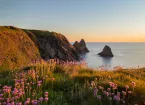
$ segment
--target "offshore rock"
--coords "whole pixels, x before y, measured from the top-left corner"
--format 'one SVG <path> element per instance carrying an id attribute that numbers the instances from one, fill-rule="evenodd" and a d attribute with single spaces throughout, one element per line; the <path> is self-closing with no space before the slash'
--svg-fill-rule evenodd
<path id="1" fill-rule="evenodd" d="M 85 39 L 83 39 L 82 38 L 80 42 L 76 41 L 75 42 L 73 45 L 78 53 L 80 54 L 84 54 L 89 52 L 88 47 L 87 49 L 86 44 L 84 40 Z"/>
<path id="2" fill-rule="evenodd" d="M 101 52 L 97 54 L 103 57 L 113 57 L 114 56 L 112 52 L 110 47 L 106 45 L 104 46 L 106 47 L 104 47 L 102 52 Z"/>

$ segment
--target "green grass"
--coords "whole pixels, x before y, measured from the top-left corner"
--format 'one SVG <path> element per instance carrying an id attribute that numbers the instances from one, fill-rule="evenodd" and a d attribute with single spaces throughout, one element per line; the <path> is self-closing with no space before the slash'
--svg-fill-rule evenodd
<path id="1" fill-rule="evenodd" d="M 38 104 L 41 105 L 46 105 L 44 104 L 50 105 L 132 105 L 136 104 L 140 105 L 144 105 L 145 99 L 145 70 L 144 68 L 131 70 L 129 69 L 125 70 L 113 71 L 104 71 L 94 70 L 87 68 L 83 65 L 73 64 L 68 63 L 61 65 L 56 64 L 53 60 L 50 64 L 50 62 L 45 62 L 34 64 L 35 66 L 29 67 L 31 68 L 27 67 L 25 70 L 3 71 L 0 74 L 0 81 L 1 87 L 0 85 L 1 90 L 4 85 L 12 86 L 12 91 L 14 87 L 18 89 L 23 87 L 20 81 L 17 83 L 13 81 L 16 80 L 24 80 L 24 89 L 25 93 L 22 99 L 22 95 L 17 101 L 14 102 L 20 102 L 24 103 L 27 99 L 27 98 L 31 98 L 31 101 L 35 100 L 39 100 L 40 96 L 41 97 L 45 98 L 45 92 L 48 92 L 48 96 L 49 100 L 47 102 L 45 101 L 41 101 L 43 102 Z M 112 96 L 107 96 L 103 93 L 109 88 L 110 88 L 109 82 L 114 82 L 112 83 L 117 84 L 117 88 L 115 89 L 114 90 L 112 86 L 111 89 L 111 93 L 116 94 L 120 91 L 120 97 L 126 102 L 123 104 L 122 101 L 115 101 Z M 123 96 L 122 91 L 126 91 L 126 90 L 125 86 L 128 85 L 129 87 L 128 91 L 132 91 L 132 94 L 127 94 L 123 99 Z M 9 94 L 9 96 L 5 96 L 5 98 L 7 97 L 12 98 L 14 94 Z M 132 84 L 130 83 L 135 82 L 136 86 L 133 88 Z M 42 82 L 39 88 L 38 84 L 38 81 L 42 81 Z M 96 88 L 97 88 L 97 92 L 94 97 L 94 92 Z M 101 99 L 98 98 L 101 97 Z M 35 83 L 33 84 L 30 83 Z M 7 93 L 2 93 L 5 94 Z"/>

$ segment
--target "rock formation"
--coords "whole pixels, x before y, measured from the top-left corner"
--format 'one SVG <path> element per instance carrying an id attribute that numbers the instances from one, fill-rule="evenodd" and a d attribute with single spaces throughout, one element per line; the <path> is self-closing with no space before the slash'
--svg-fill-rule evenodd
<path id="1" fill-rule="evenodd" d="M 38 30 L 32 30 L 22 29 L 11 26 L 0 26 L 0 69 L 7 69 L 5 68 L 12 69 L 26 66 L 34 61 L 42 59 L 42 58 L 46 60 L 53 58 L 57 58 L 64 61 L 69 61 L 80 60 L 80 58 L 78 54 L 73 45 L 71 45 L 65 36 L 61 34 L 53 32 Z"/>
<path id="2" fill-rule="evenodd" d="M 101 52 L 97 54 L 103 57 L 113 57 L 113 54 L 110 47 L 106 45 L 104 46 L 106 47 L 104 47 L 102 52 Z"/>
<path id="3" fill-rule="evenodd" d="M 35 30 L 24 30 L 31 38 L 36 44 L 36 46 L 38 46 L 40 53 L 42 58 L 46 60 L 49 59 L 53 58 L 57 58 L 61 60 L 66 61 L 68 60 L 69 61 L 79 60 L 80 58 L 77 53 L 74 47 L 72 46 L 64 35 L 54 32 L 45 31 Z"/>
<path id="4" fill-rule="evenodd" d="M 80 42 L 76 41 L 75 42 L 73 45 L 78 53 L 80 54 L 84 54 L 89 52 L 88 47 L 87 49 L 86 44 L 84 40 L 85 39 L 83 39 L 82 38 Z"/>

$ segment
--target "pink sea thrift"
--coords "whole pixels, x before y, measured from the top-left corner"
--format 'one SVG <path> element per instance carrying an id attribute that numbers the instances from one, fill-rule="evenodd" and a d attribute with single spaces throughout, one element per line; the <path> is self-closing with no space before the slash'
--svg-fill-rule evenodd
<path id="1" fill-rule="evenodd" d="M 28 101 L 25 101 L 24 105 L 26 105 L 30 104 L 30 101 L 26 100 Z"/>
<path id="2" fill-rule="evenodd" d="M 54 79 L 56 78 L 52 78 L 52 81 L 56 80 Z"/>
<path id="3" fill-rule="evenodd" d="M 131 94 L 132 92 L 133 91 L 128 91 L 128 94 Z"/>
<path id="4" fill-rule="evenodd" d="M 23 103 L 20 102 L 16 103 L 16 105 L 23 105 L 21 104 Z"/>
<path id="5" fill-rule="evenodd" d="M 15 105 L 15 102 L 11 102 L 11 105 Z"/>
<path id="6" fill-rule="evenodd" d="M 48 95 L 48 92 L 45 92 L 45 95 Z"/>
<path id="7" fill-rule="evenodd" d="M 43 99 L 47 102 L 48 100 L 47 96 L 46 98 Z"/>
<path id="8" fill-rule="evenodd" d="M 37 105 L 38 103 L 38 101 L 37 100 L 33 100 L 32 103 L 33 105 Z"/>
<path id="9" fill-rule="evenodd" d="M 98 89 L 96 87 L 94 90 L 94 96 L 96 96 L 98 92 Z"/>
<path id="10" fill-rule="evenodd" d="M 109 92 L 106 92 L 106 96 L 108 97 L 109 96 Z"/>
<path id="11" fill-rule="evenodd" d="M 129 89 L 129 86 L 127 85 L 124 86 L 126 87 L 124 88 Z"/>
<path id="12" fill-rule="evenodd" d="M 110 92 L 111 90 L 111 88 L 107 88 L 107 91 Z"/>
<path id="13" fill-rule="evenodd" d="M 131 83 L 133 88 L 134 87 L 136 86 L 136 83 L 134 82 Z"/>
<path id="14" fill-rule="evenodd" d="M 119 101 L 120 101 L 120 96 L 115 95 L 113 98 L 114 100 Z"/>
<path id="15" fill-rule="evenodd" d="M 40 97 L 39 100 L 41 103 L 43 101 L 43 97 Z"/>
<path id="16" fill-rule="evenodd" d="M 91 81 L 91 86 L 94 87 L 95 86 L 95 82 L 93 81 Z"/>
<path id="17" fill-rule="evenodd" d="M 101 95 L 98 95 L 97 97 L 100 101 L 102 97 L 101 96 Z"/>

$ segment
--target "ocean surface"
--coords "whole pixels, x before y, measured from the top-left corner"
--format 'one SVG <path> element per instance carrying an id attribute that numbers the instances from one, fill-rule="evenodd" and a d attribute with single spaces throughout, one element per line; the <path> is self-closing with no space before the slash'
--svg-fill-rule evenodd
<path id="1" fill-rule="evenodd" d="M 90 52 L 86 54 L 82 54 L 81 56 L 85 61 L 87 63 L 88 67 L 94 68 L 98 68 L 103 67 L 106 69 L 111 69 L 117 66 L 120 66 L 124 68 L 130 68 L 145 67 L 145 43 L 86 43 L 87 46 Z M 101 57 L 98 55 L 97 54 L 102 51 L 105 45 L 106 45 L 110 46 L 114 55 L 114 57 L 112 58 L 105 58 Z"/>

